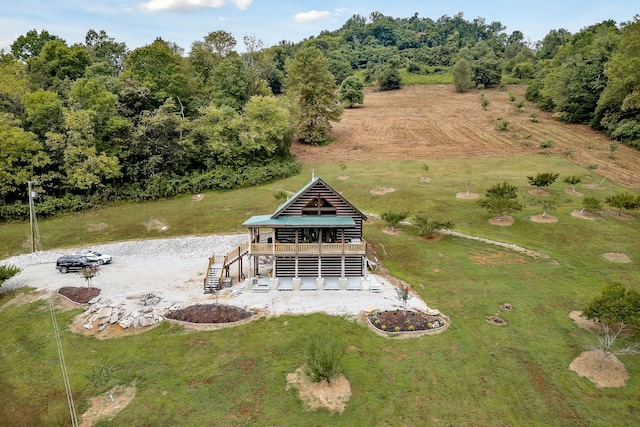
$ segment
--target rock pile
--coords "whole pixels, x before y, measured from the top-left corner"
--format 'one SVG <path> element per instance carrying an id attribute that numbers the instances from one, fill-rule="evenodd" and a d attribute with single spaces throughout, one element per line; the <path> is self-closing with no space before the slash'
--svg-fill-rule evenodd
<path id="1" fill-rule="evenodd" d="M 124 329 L 130 328 L 145 327 L 152 326 L 163 320 L 166 313 L 181 308 L 180 304 L 165 300 L 153 294 L 145 294 L 137 297 L 130 297 L 122 301 L 113 301 L 109 299 L 98 296 L 89 302 L 89 307 L 85 312 L 80 315 L 84 328 L 91 330 L 97 326 L 97 331 L 102 331 L 110 325 L 118 325 Z"/>

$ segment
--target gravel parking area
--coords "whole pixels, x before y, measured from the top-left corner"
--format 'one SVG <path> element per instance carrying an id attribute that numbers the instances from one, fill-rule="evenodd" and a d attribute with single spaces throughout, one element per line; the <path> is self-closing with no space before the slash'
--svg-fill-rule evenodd
<path id="1" fill-rule="evenodd" d="M 246 238 L 246 234 L 224 235 L 200 236 L 121 242 L 84 247 L 79 249 L 91 249 L 113 255 L 113 262 L 100 268 L 99 275 L 92 279 L 93 286 L 101 289 L 100 297 L 109 299 L 116 305 L 134 305 L 146 295 L 152 294 L 160 298 L 164 307 L 184 307 L 195 304 L 212 303 L 224 303 L 251 310 L 258 310 L 268 315 L 297 314 L 320 312 L 336 315 L 356 315 L 367 309 L 392 309 L 400 306 L 395 289 L 387 278 L 375 276 L 383 289 L 379 294 L 366 291 L 303 291 L 254 293 L 242 283 L 236 282 L 237 272 L 231 271 L 234 285 L 215 294 L 204 294 L 203 283 L 209 257 L 215 254 L 223 254 L 240 245 Z M 55 259 L 73 250 L 53 250 L 22 255 L 2 260 L 0 264 L 11 264 L 22 268 L 22 272 L 5 282 L 0 291 L 29 286 L 48 293 L 65 286 L 86 286 L 84 278 L 75 273 L 62 274 L 55 269 Z M 408 308 L 423 310 L 428 309 L 425 303 L 416 296 L 408 301 Z"/>

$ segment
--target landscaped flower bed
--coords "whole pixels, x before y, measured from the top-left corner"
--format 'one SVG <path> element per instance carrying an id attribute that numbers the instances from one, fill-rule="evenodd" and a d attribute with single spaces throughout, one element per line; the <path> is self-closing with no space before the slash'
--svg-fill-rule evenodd
<path id="1" fill-rule="evenodd" d="M 253 313 L 242 309 L 238 307 L 220 304 L 200 304 L 194 305 L 170 312 L 165 316 L 169 319 L 192 323 L 231 323 L 243 320 L 253 316 Z"/>
<path id="2" fill-rule="evenodd" d="M 94 298 L 98 296 L 101 291 L 99 288 L 91 287 L 63 287 L 58 289 L 58 294 L 63 296 L 76 303 L 82 304 L 86 304 Z"/>
<path id="3" fill-rule="evenodd" d="M 412 332 L 434 330 L 439 329 L 445 326 L 445 320 L 440 315 L 429 315 L 424 313 L 408 310 L 392 310 L 379 312 L 369 316 L 370 323 L 376 328 L 382 331 L 389 332 Z"/>

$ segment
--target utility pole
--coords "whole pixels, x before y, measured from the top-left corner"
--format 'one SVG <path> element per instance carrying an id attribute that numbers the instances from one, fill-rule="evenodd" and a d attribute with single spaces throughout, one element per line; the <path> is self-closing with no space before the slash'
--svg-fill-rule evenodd
<path id="1" fill-rule="evenodd" d="M 40 236 L 36 216 L 34 204 L 34 196 L 36 195 L 32 188 L 33 181 L 28 181 L 28 196 L 30 216 L 30 226 L 31 246 L 32 252 L 36 252 L 36 250 L 42 250 L 40 240 Z M 38 184 L 37 180 L 34 184 Z"/>
<path id="2" fill-rule="evenodd" d="M 30 227 L 31 245 L 32 253 L 35 252 L 35 246 L 34 225 L 34 217 L 35 219 L 34 210 L 33 196 L 32 185 L 32 181 L 28 181 L 28 199 L 29 203 L 30 221 Z"/>

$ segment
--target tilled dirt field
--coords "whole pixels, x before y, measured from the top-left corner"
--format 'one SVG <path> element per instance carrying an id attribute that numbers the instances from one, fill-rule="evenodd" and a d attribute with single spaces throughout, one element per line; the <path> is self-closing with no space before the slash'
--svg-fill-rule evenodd
<path id="1" fill-rule="evenodd" d="M 596 172 L 621 185 L 632 188 L 640 188 L 640 151 L 620 145 L 613 158 L 610 158 L 610 140 L 606 134 L 596 132 L 586 125 L 569 125 L 556 120 L 551 113 L 540 111 L 527 101 L 520 110 L 509 99 L 510 92 L 522 101 L 527 86 L 509 86 L 504 89 L 492 89 L 482 91 L 490 101 L 486 111 L 482 109 L 479 91 L 473 90 L 462 94 L 454 92 L 452 85 L 411 85 L 398 91 L 378 92 L 366 87 L 364 104 L 345 111 L 341 121 L 333 126 L 335 141 L 327 146 L 315 147 L 294 143 L 291 151 L 297 159 L 303 162 L 334 162 L 338 159 L 347 162 L 375 160 L 428 159 L 520 156 L 545 152 L 566 156 L 570 160 L 584 167 L 597 167 Z M 555 147 L 543 150 L 539 146 L 543 140 L 552 140 Z M 502 119 L 509 123 L 507 131 L 500 131 L 495 128 Z"/>

